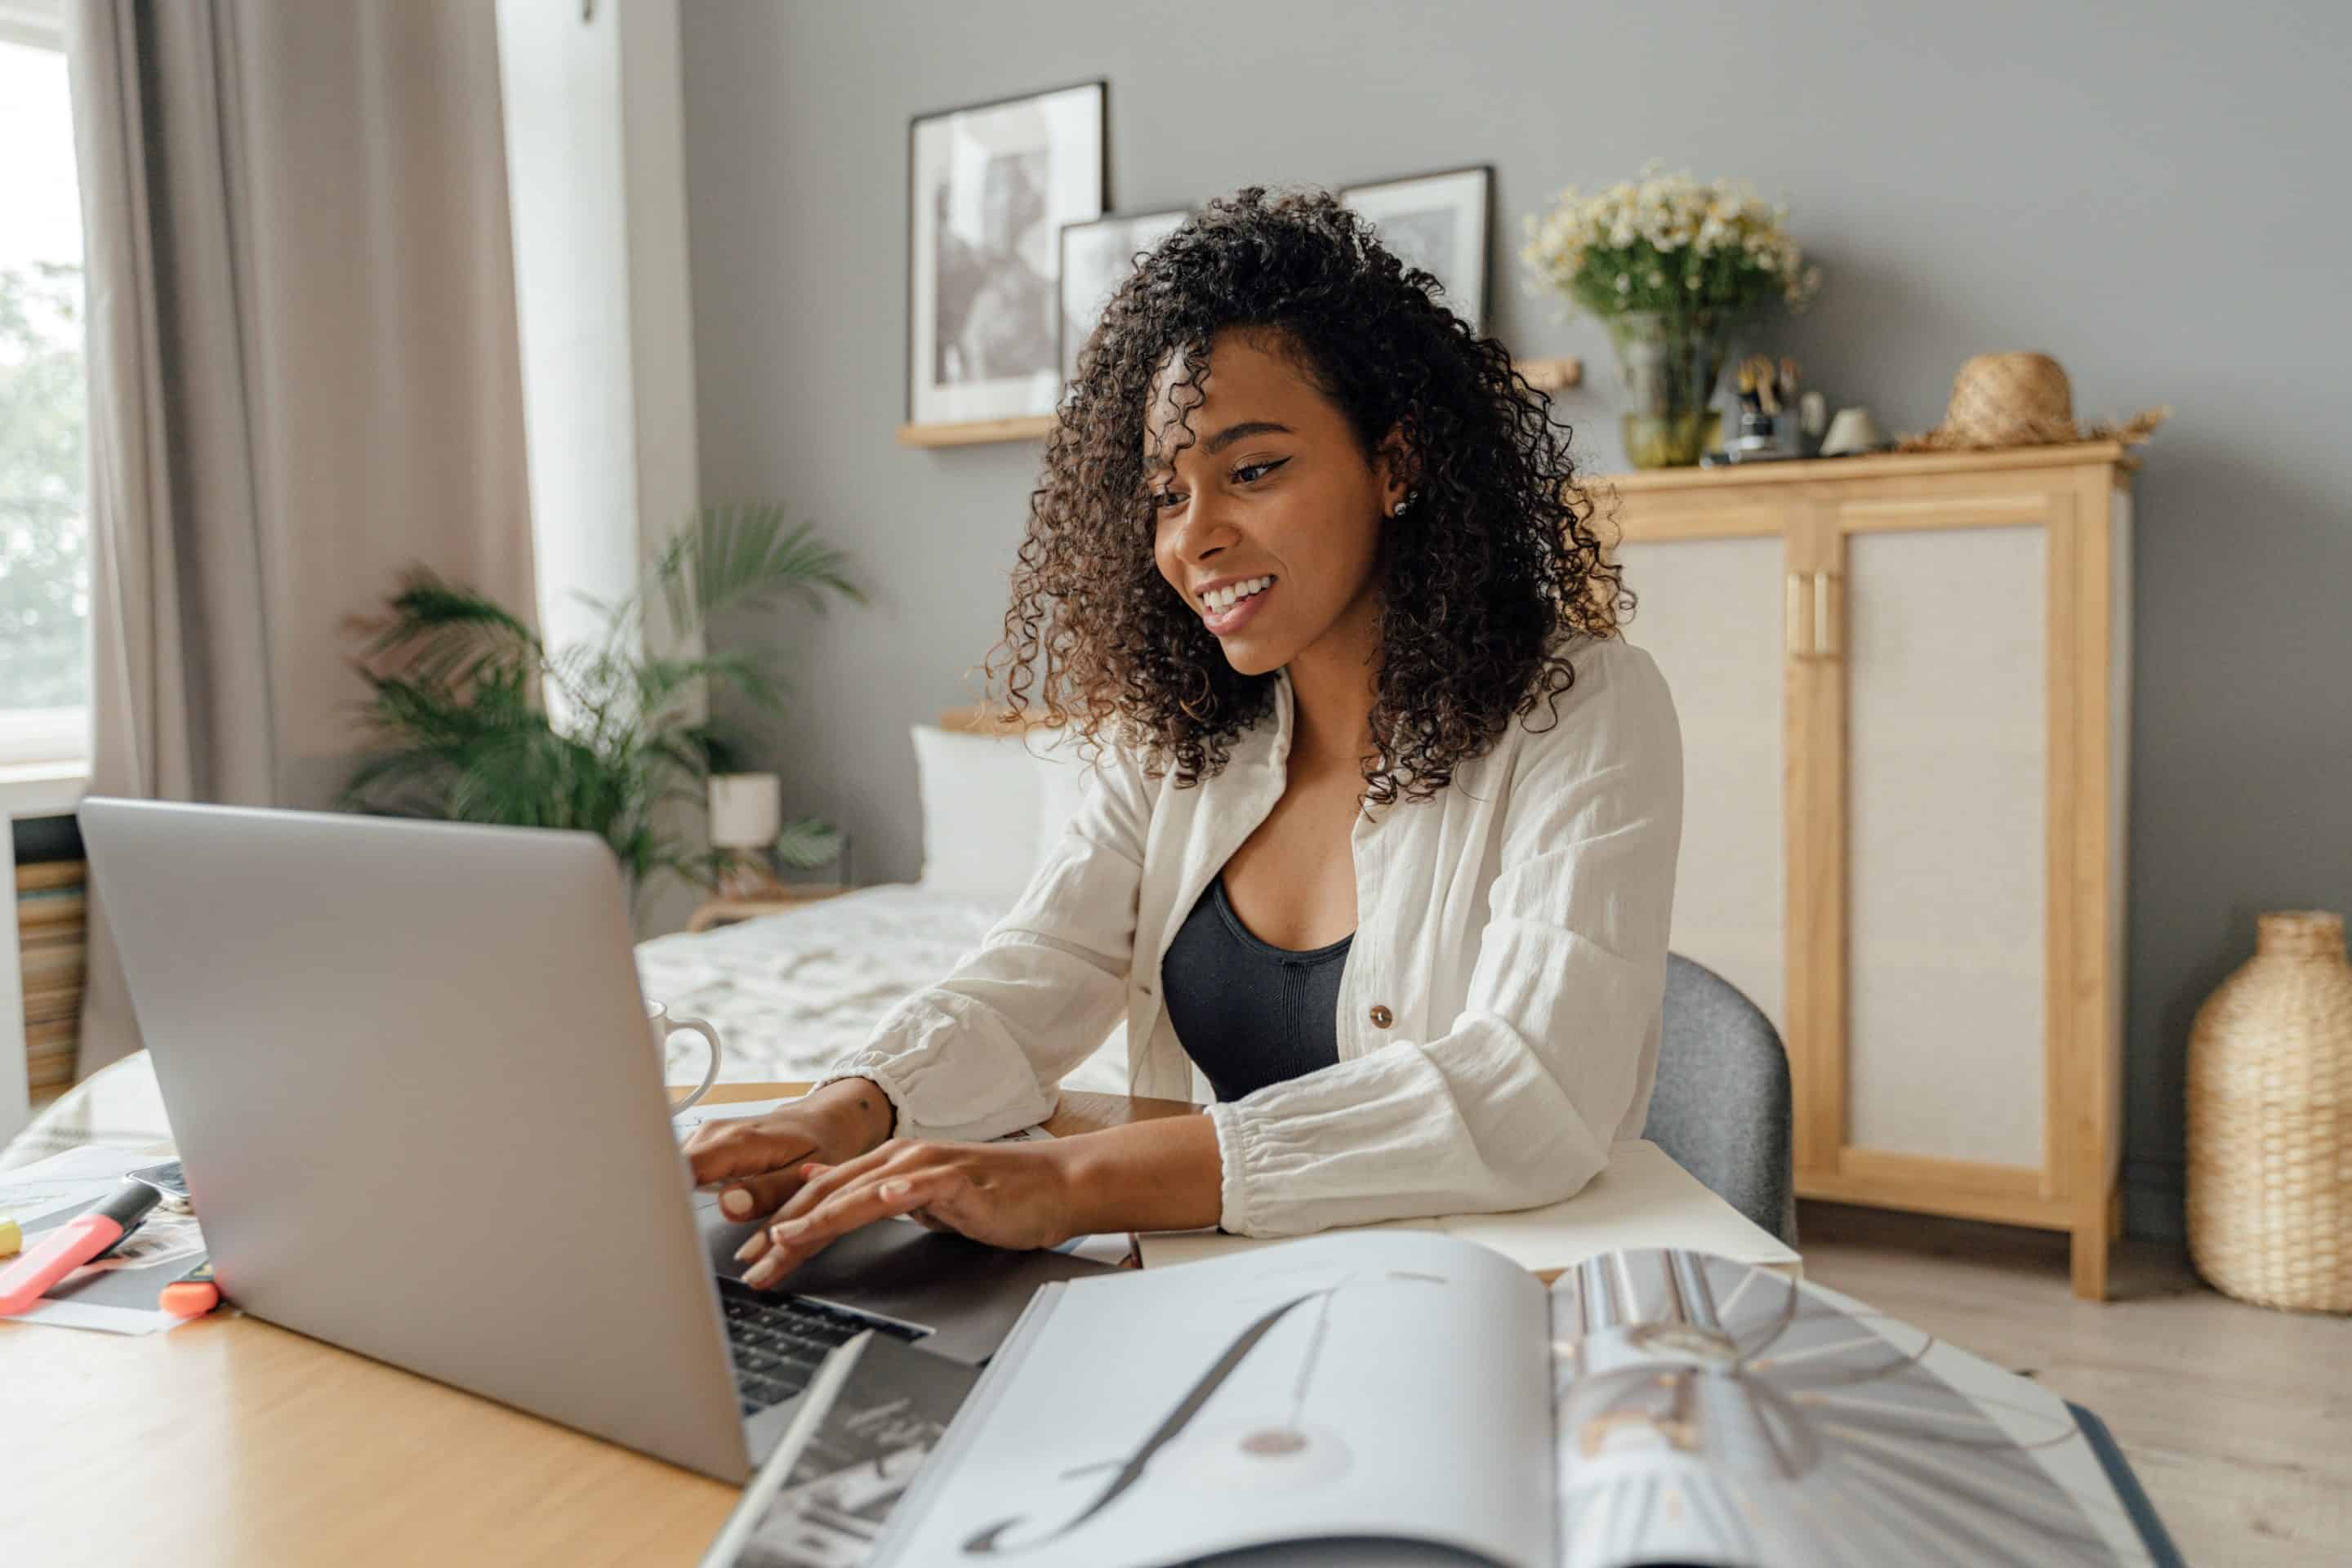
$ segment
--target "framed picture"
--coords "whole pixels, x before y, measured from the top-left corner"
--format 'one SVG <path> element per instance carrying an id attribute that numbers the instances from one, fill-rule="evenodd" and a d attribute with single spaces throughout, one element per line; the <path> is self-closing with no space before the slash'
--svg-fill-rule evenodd
<path id="1" fill-rule="evenodd" d="M 1443 300 L 1480 336 L 1489 335 L 1486 317 L 1489 268 L 1492 165 L 1480 165 L 1340 188 L 1339 202 L 1372 221 L 1384 246 L 1410 268 L 1418 267 L 1436 276 L 1444 286 Z"/>
<path id="2" fill-rule="evenodd" d="M 909 128 L 909 280 L 908 423 L 920 426 L 1053 414 L 1059 394 L 1059 232 L 1066 223 L 1100 217 L 1105 205 L 1107 81 L 1095 81 L 912 118 Z"/>
<path id="3" fill-rule="evenodd" d="M 1076 376 L 1078 352 L 1098 321 L 1109 298 L 1133 269 L 1138 254 L 1150 250 L 1192 215 L 1190 207 L 1135 215 L 1118 215 L 1063 225 L 1060 231 L 1059 265 L 1060 293 L 1058 361 L 1063 385 Z"/>

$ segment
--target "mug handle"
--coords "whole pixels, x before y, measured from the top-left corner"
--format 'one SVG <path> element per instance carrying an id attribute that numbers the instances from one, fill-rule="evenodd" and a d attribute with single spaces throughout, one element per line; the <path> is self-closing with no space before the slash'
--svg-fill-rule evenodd
<path id="1" fill-rule="evenodd" d="M 707 1021 L 697 1018 L 672 1016 L 669 1021 L 670 1037 L 682 1030 L 696 1032 L 705 1039 L 709 1047 L 709 1064 L 700 1085 L 682 1100 L 674 1102 L 669 1106 L 670 1114 L 675 1115 L 698 1104 L 714 1088 L 720 1063 L 720 1041 L 715 1027 Z"/>

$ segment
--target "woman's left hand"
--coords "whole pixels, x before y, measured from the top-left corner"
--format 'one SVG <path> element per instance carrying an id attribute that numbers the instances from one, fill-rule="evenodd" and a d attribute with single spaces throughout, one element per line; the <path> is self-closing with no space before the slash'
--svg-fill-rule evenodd
<path id="1" fill-rule="evenodd" d="M 951 1231 L 1002 1248 L 1030 1249 L 1055 1246 L 1075 1235 L 1073 1190 L 1060 1143 L 969 1143 L 893 1139 L 838 1166 L 812 1163 L 799 1167 L 804 1184 L 737 1253 L 737 1259 L 752 1264 L 743 1281 L 756 1288 L 770 1288 L 843 1234 L 887 1216 L 907 1215 L 931 1229 Z"/>

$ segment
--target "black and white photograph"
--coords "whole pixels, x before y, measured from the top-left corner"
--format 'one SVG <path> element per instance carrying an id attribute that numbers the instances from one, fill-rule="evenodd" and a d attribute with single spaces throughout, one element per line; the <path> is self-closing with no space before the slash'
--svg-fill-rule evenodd
<path id="1" fill-rule="evenodd" d="M 1409 268 L 1420 268 L 1436 276 L 1444 286 L 1444 301 L 1482 335 L 1486 334 L 1486 280 L 1489 269 L 1492 167 L 1481 165 L 1339 188 L 1339 202 L 1373 221 L 1384 246 Z"/>
<path id="2" fill-rule="evenodd" d="M 1078 354 L 1113 292 L 1125 280 L 1139 258 L 1178 229 L 1192 214 L 1190 207 L 1132 215 L 1118 215 L 1063 226 L 1060 237 L 1060 373 L 1065 384 L 1076 376 Z"/>
<path id="3" fill-rule="evenodd" d="M 1100 217 L 1105 203 L 1106 82 L 1096 81 L 921 116 L 910 121 L 908 423 L 925 426 L 1050 414 L 1059 390 L 1059 234 L 1064 224 Z"/>

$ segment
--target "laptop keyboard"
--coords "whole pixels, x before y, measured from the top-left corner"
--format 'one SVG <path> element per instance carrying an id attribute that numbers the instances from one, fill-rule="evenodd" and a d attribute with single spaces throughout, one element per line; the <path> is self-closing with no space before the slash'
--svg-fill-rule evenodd
<path id="1" fill-rule="evenodd" d="M 921 1331 L 908 1326 L 858 1316 L 805 1299 L 760 1292 L 733 1280 L 720 1279 L 719 1285 L 742 1415 L 749 1417 L 803 1391 L 814 1378 L 826 1353 L 869 1328 L 907 1341 L 921 1338 Z"/>

